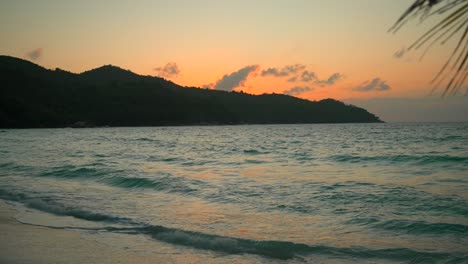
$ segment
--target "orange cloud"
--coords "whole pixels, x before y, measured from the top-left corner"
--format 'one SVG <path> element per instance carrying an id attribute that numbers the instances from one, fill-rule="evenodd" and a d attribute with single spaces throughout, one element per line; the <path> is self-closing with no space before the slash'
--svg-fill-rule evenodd
<path id="1" fill-rule="evenodd" d="M 235 72 L 230 73 L 225 75 L 215 83 L 207 85 L 208 88 L 213 88 L 211 89 L 230 91 L 234 89 L 235 88 L 244 86 L 245 82 L 250 75 L 254 73 L 259 69 L 259 65 L 251 65 L 243 68 Z"/>
<path id="2" fill-rule="evenodd" d="M 42 55 L 43 53 L 43 49 L 41 48 L 37 48 L 33 50 L 26 53 L 26 57 L 34 61 L 39 59 Z"/>

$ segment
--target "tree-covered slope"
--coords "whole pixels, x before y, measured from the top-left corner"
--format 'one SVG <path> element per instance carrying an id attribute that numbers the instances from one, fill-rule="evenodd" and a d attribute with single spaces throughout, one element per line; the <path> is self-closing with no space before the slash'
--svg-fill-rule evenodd
<path id="1" fill-rule="evenodd" d="M 379 118 L 363 109 L 331 99 L 314 102 L 280 94 L 251 95 L 244 93 L 219 91 L 180 86 L 161 78 L 138 75 L 132 72 L 108 65 L 79 74 L 72 73 L 58 69 L 49 70 L 27 61 L 7 56 L 0 56 L 0 127 L 7 128 L 86 126 L 149 126 L 172 125 L 223 124 L 319 123 L 372 122 L 380 122 Z"/>

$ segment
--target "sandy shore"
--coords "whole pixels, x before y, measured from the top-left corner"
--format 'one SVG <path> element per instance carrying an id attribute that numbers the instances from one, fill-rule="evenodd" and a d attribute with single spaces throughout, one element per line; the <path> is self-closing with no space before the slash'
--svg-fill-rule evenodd
<path id="1" fill-rule="evenodd" d="M 118 237 L 125 235 L 113 234 L 87 234 L 80 231 L 67 229 L 57 229 L 21 223 L 14 217 L 19 213 L 13 206 L 0 199 L 0 264 L 9 263 L 35 264 L 40 263 L 132 263 L 257 263 L 264 263 L 259 258 L 247 259 L 238 259 L 239 256 L 233 255 L 214 254 L 206 251 L 198 251 L 185 248 L 179 248 L 172 245 L 155 241 L 148 242 L 141 238 Z M 125 246 L 121 242 L 120 246 L 112 246 L 104 241 L 126 241 L 130 246 Z"/>
<path id="2" fill-rule="evenodd" d="M 178 263 L 182 261 L 169 255 L 146 254 L 120 249 L 111 248 L 110 246 L 92 240 L 84 239 L 79 231 L 69 230 L 61 230 L 23 224 L 17 221 L 14 217 L 16 211 L 12 206 L 0 200 L 0 263 Z M 195 258 L 188 262 L 197 262 Z"/>

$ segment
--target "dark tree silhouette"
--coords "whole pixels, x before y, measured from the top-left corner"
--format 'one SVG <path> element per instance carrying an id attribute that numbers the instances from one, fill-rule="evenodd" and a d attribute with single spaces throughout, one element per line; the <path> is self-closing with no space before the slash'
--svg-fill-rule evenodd
<path id="1" fill-rule="evenodd" d="M 432 46 L 438 43 L 442 45 L 455 36 L 459 35 L 459 39 L 447 61 L 436 75 L 431 82 L 435 89 L 446 82 L 443 95 L 456 93 L 464 87 L 468 73 L 468 66 L 467 62 L 468 54 L 468 0 L 416 0 L 402 15 L 388 31 L 395 33 L 410 20 L 419 17 L 422 22 L 431 16 L 442 16 L 443 18 L 434 26 L 422 35 L 413 43 L 408 47 L 407 51 L 414 49 L 424 48 L 423 57 Z M 468 85 L 465 89 L 465 94 L 468 93 Z M 446 80 L 447 76 L 450 79 Z"/>
<path id="2" fill-rule="evenodd" d="M 251 95 L 246 93 L 209 90 L 192 87 L 183 87 L 161 78 L 148 76 L 142 76 L 115 66 L 108 65 L 79 74 L 72 73 L 62 70 L 49 70 L 27 61 L 7 56 L 0 56 L 0 110 L 0 128 L 53 127 L 134 126 L 193 125 L 243 124 L 312 123 L 381 122 L 379 118 L 364 109 L 330 99 L 315 102 L 278 94 Z"/>

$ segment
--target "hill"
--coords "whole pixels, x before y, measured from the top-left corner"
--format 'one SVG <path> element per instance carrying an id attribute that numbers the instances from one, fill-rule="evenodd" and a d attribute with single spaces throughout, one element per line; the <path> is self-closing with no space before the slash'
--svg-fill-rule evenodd
<path id="1" fill-rule="evenodd" d="M 108 65 L 78 74 L 58 69 L 50 70 L 25 60 L 7 56 L 0 56 L 0 128 L 62 127 L 73 126 L 79 127 L 92 126 L 152 126 L 175 125 L 232 124 L 322 123 L 381 122 L 379 118 L 363 109 L 331 99 L 315 102 L 280 94 L 249 95 L 245 93 L 210 90 L 191 87 L 182 87 L 162 78 L 147 76 L 142 76 L 115 66 Z"/>

